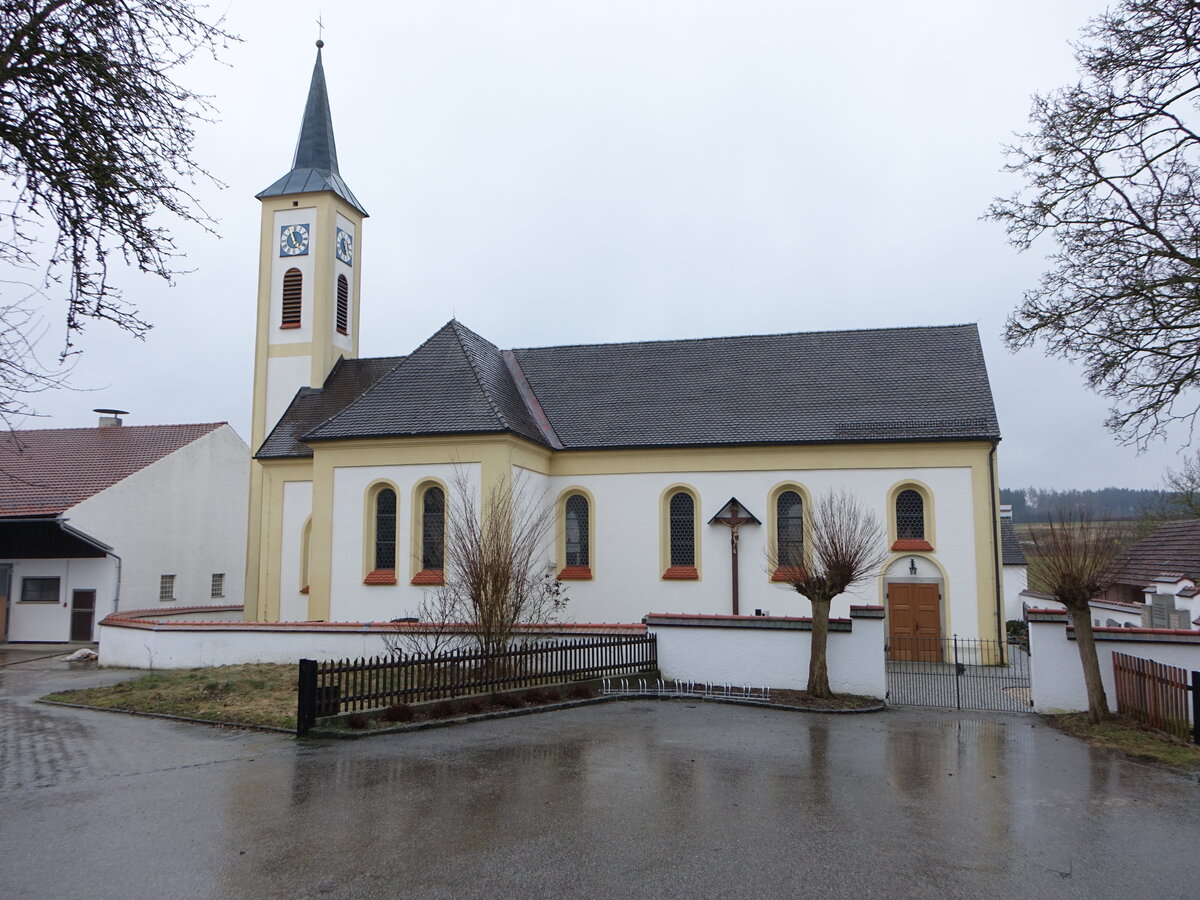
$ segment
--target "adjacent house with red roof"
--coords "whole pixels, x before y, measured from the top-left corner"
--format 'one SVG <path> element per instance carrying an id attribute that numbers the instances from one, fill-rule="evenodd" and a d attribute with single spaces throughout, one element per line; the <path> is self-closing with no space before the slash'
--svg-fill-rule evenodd
<path id="1" fill-rule="evenodd" d="M 98 620 L 119 608 L 241 605 L 243 594 L 249 448 L 227 423 L 125 426 L 113 415 L 100 420 L 100 427 L 14 431 L 0 436 L 0 639 L 16 642 L 92 641 Z"/>
<path id="2" fill-rule="evenodd" d="M 1200 626 L 1200 556 L 1200 520 L 1189 519 L 1165 523 L 1149 535 L 1130 546 L 1116 563 L 1117 580 L 1105 593 L 1105 600 L 1142 604 L 1144 623 L 1149 627 L 1178 628 L 1188 629 Z"/>

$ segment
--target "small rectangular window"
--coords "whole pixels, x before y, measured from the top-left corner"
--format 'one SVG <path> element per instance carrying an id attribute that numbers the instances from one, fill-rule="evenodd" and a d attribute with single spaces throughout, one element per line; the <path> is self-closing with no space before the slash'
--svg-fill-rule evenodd
<path id="1" fill-rule="evenodd" d="M 211 590 L 211 598 L 220 598 L 224 597 L 224 573 L 215 573 L 212 575 Z"/>
<path id="2" fill-rule="evenodd" d="M 160 601 L 170 601 L 175 599 L 174 595 L 175 575 L 160 575 L 160 593 L 159 597 Z"/>
<path id="3" fill-rule="evenodd" d="M 60 577 L 32 577 L 22 579 L 22 585 L 20 602 L 27 603 L 58 603 L 60 593 Z"/>

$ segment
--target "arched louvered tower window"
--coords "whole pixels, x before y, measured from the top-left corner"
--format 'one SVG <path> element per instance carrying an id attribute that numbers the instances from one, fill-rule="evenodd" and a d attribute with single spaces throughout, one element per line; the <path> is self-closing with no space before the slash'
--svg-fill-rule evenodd
<path id="1" fill-rule="evenodd" d="M 803 499 L 797 491 L 787 490 L 778 495 L 776 503 L 776 531 L 778 569 L 800 569 L 804 567 L 803 543 Z"/>
<path id="2" fill-rule="evenodd" d="M 898 540 L 925 540 L 925 520 L 924 499 L 918 491 L 911 489 L 907 489 L 900 492 L 897 496 L 895 505 L 896 527 L 896 536 Z"/>
<path id="3" fill-rule="evenodd" d="M 349 287 L 348 280 L 345 275 L 339 275 L 337 279 L 336 296 L 336 327 L 339 334 L 348 335 L 349 312 Z"/>
<path id="4" fill-rule="evenodd" d="M 285 273 L 283 279 L 281 328 L 297 328 L 301 327 L 303 275 L 298 268 L 290 268 Z"/>
<path id="5" fill-rule="evenodd" d="M 696 562 L 695 545 L 695 504 L 691 495 L 685 491 L 679 491 L 672 495 L 669 502 L 669 547 L 671 567 L 695 567 Z"/>
<path id="6" fill-rule="evenodd" d="M 573 494 L 567 499 L 565 507 L 565 563 L 567 567 L 590 567 L 589 524 L 589 511 L 587 498 L 580 494 Z"/>

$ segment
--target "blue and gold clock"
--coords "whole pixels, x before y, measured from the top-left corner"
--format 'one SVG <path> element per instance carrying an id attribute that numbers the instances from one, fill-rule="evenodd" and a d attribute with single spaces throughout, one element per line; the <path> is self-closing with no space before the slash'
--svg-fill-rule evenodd
<path id="1" fill-rule="evenodd" d="M 338 227 L 336 231 L 335 254 L 337 259 L 349 265 L 353 265 L 353 235 L 349 232 Z"/>
<path id="2" fill-rule="evenodd" d="M 293 224 L 280 227 L 280 256 L 286 257 L 304 255 L 309 253 L 309 224 Z"/>

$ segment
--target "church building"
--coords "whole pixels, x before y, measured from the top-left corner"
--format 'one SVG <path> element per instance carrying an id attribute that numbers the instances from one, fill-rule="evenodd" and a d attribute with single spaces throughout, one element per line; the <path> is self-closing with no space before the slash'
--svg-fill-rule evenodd
<path id="1" fill-rule="evenodd" d="M 423 596 L 443 581 L 445 520 L 455 490 L 487 491 L 516 476 L 544 495 L 556 518 L 546 569 L 568 585 L 567 617 L 575 622 L 636 623 L 649 613 L 809 615 L 811 607 L 767 565 L 768 558 L 803 558 L 814 499 L 832 490 L 847 490 L 872 509 L 886 530 L 888 560 L 880 578 L 835 602 L 833 616 L 846 615 L 851 603 L 885 606 L 889 635 L 1004 637 L 996 451 L 1000 435 L 977 328 L 960 325 L 503 349 L 454 319 L 400 357 L 358 358 L 361 312 L 361 238 L 366 212 L 340 175 L 319 47 L 292 169 L 263 192 L 252 435 L 253 453 L 245 614 L 248 621 L 382 622 L 414 615 Z M 731 552 L 730 512 L 740 517 L 737 572 Z"/>

